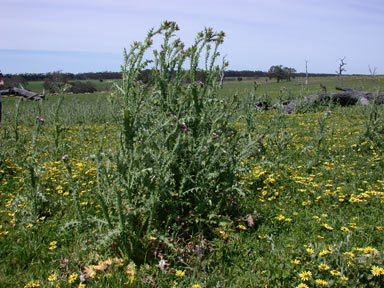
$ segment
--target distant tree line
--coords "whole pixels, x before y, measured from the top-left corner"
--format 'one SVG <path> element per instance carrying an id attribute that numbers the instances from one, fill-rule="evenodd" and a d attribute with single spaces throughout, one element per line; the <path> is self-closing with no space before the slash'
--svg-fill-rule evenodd
<path id="1" fill-rule="evenodd" d="M 311 77 L 328 77 L 335 76 L 335 74 L 325 73 L 308 73 L 308 76 Z M 295 75 L 297 77 L 305 77 L 306 75 L 306 73 L 304 72 L 296 72 Z M 352 74 L 352 76 L 362 76 L 359 74 Z"/>
<path id="2" fill-rule="evenodd" d="M 227 77 L 248 77 L 252 78 L 263 77 L 267 77 L 267 72 L 259 71 L 242 70 L 242 71 L 229 70 L 224 72 L 224 76 Z"/>
<path id="3" fill-rule="evenodd" d="M 245 77 L 254 78 L 269 77 L 269 71 L 267 72 L 262 71 L 258 70 L 257 71 L 243 70 L 238 71 L 234 70 L 227 70 L 229 71 L 225 71 L 225 77 L 237 78 L 238 77 Z M 308 75 L 311 77 L 326 77 L 335 76 L 335 74 L 325 73 L 309 73 Z M 294 76 L 297 77 L 304 77 L 306 76 L 305 72 L 294 72 Z M 293 69 L 295 68 L 290 68 Z"/>
<path id="4" fill-rule="evenodd" d="M 52 74 L 59 73 L 63 75 L 70 80 L 109 80 L 122 79 L 122 76 L 120 72 L 98 72 L 76 73 L 78 74 L 70 73 L 66 73 L 59 71 L 54 72 L 44 73 L 31 73 L 9 74 L 5 74 L 4 77 L 8 77 L 8 79 L 17 77 L 19 80 L 23 79 L 23 81 L 44 81 L 45 78 Z M 255 71 L 247 70 L 226 70 L 224 77 L 248 77 L 252 78 L 263 77 L 268 77 L 268 72 L 261 71 L 259 70 Z M 335 74 L 321 73 L 309 73 L 309 76 L 316 77 L 322 77 L 335 76 Z M 142 79 L 148 79 L 152 70 L 148 69 L 143 71 L 142 72 Z M 295 72 L 295 77 L 305 77 L 305 72 L 299 73 Z"/>
<path id="5" fill-rule="evenodd" d="M 74 93 L 82 93 L 78 91 L 90 92 L 96 90 L 91 82 L 84 82 L 84 80 L 99 80 L 97 81 L 122 79 L 122 76 L 120 72 L 111 72 L 107 71 L 101 72 L 96 72 L 80 73 L 76 74 L 72 73 L 64 73 L 60 71 L 55 72 L 41 73 L 4 74 L 4 80 L 6 88 L 18 87 L 23 86 L 23 87 L 27 86 L 29 81 L 44 81 L 44 88 L 48 91 L 53 91 L 64 86 L 67 83 L 71 84 L 72 89 Z M 270 68 L 268 72 L 260 71 L 240 70 L 242 71 L 232 70 L 224 71 L 224 77 L 236 79 L 240 81 L 243 78 L 256 78 L 265 77 L 270 79 L 274 78 L 278 81 L 286 80 L 289 81 L 293 78 L 298 77 L 305 77 L 305 73 L 297 73 L 294 68 L 284 67 L 281 65 L 275 65 Z M 151 76 L 152 70 L 148 69 L 142 71 L 138 79 L 144 82 L 142 83 L 147 83 Z M 324 77 L 335 76 L 335 74 L 323 73 L 309 73 L 309 77 Z M 205 81 L 205 76 L 204 71 L 198 71 L 197 80 L 203 82 Z"/>
<path id="6" fill-rule="evenodd" d="M 56 72 L 42 73 L 31 73 L 9 74 L 5 74 L 4 76 L 9 78 L 14 77 L 20 77 L 24 78 L 25 81 L 44 81 L 45 78 L 50 76 L 52 74 L 61 74 L 67 78 L 65 79 L 72 80 L 110 80 L 121 79 L 122 77 L 121 73 L 119 72 L 92 72 L 73 74 L 75 73 L 66 73 L 59 71 L 54 71 Z"/>

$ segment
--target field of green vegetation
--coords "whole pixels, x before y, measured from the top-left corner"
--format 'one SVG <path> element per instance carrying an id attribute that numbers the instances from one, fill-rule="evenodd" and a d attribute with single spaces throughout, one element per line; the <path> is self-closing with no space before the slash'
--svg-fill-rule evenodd
<path id="1" fill-rule="evenodd" d="M 298 99 L 320 91 L 320 82 L 332 91 L 338 83 L 338 78 L 314 78 L 306 88 L 302 79 L 278 83 L 266 80 L 225 82 L 222 89 L 215 80 L 222 68 L 208 67 L 206 83 L 193 82 L 193 64 L 189 74 L 190 84 L 184 84 L 183 71 L 166 70 L 184 60 L 178 46 L 165 43 L 164 48 L 175 53 L 159 53 L 158 69 L 150 86 L 135 80 L 135 67 L 143 67 L 139 56 L 151 41 L 145 41 L 126 53 L 124 78 L 113 91 L 81 95 L 60 93 L 49 96 L 42 102 L 20 102 L 15 97 L 3 98 L 3 119 L 0 134 L 0 287 L 331 287 L 383 287 L 384 283 L 384 176 L 384 108 L 376 105 L 342 107 L 335 105 L 324 105 L 303 113 L 284 114 L 280 108 L 259 112 L 252 103 L 265 99 L 273 104 L 282 99 Z M 384 78 L 345 76 L 344 87 L 367 91 L 376 91 L 384 87 Z M 210 42 L 212 51 L 222 42 L 222 35 L 206 31 L 188 53 L 192 63 L 200 57 L 199 45 L 205 48 Z M 174 24 L 165 22 L 162 27 L 166 41 L 176 29 Z M 31 83 L 29 89 L 40 91 L 41 83 Z"/>

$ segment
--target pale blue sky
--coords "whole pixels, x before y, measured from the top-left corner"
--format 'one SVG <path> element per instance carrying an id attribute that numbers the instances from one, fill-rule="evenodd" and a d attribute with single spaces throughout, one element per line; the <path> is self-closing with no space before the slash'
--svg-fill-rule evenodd
<path id="1" fill-rule="evenodd" d="M 158 27 L 163 20 L 177 21 L 181 29 L 178 35 L 186 44 L 190 45 L 198 32 L 206 27 L 211 27 L 215 30 L 223 30 L 227 36 L 221 50 L 231 65 L 227 69 L 240 70 L 268 70 L 270 66 L 279 64 L 292 67 L 299 71 L 305 71 L 305 60 L 308 60 L 309 72 L 324 73 L 334 73 L 337 68 L 338 58 L 346 57 L 347 73 L 368 73 L 368 65 L 378 68 L 377 72 L 384 75 L 384 57 L 383 53 L 384 41 L 384 0 L 378 0 L 221 0 L 165 0 L 161 1 L 85 0 L 0 0 L 1 21 L 0 54 L 0 69 L 5 73 L 32 73 L 56 71 L 73 72 L 120 71 L 123 47 L 128 47 L 133 41 L 142 40 L 151 27 Z"/>

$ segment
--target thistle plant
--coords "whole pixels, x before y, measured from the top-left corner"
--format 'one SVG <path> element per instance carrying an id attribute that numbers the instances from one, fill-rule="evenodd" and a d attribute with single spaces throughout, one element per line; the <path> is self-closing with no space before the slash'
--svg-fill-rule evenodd
<path id="1" fill-rule="evenodd" d="M 282 104 L 277 105 L 277 111 L 274 116 L 267 130 L 268 136 L 267 134 L 266 140 L 267 145 L 265 145 L 268 149 L 275 150 L 277 163 L 282 160 L 283 160 L 284 156 L 284 151 L 286 150 L 292 139 L 292 137 L 288 129 L 286 122 L 287 117 Z M 279 98 L 279 103 L 283 103 L 283 98 L 286 96 L 287 92 L 285 88 L 280 91 Z"/>
<path id="2" fill-rule="evenodd" d="M 329 106 L 329 110 L 325 111 L 322 115 L 317 121 L 319 127 L 315 138 L 314 146 L 310 147 L 314 150 L 315 154 L 314 159 L 308 162 L 307 168 L 310 170 L 314 167 L 318 165 L 323 158 L 334 161 L 333 160 L 331 156 L 330 156 L 328 152 L 328 148 L 326 136 L 327 128 L 327 120 L 329 120 L 331 111 L 332 103 L 330 103 Z M 331 134 L 333 134 L 333 131 L 331 131 Z"/>
<path id="3" fill-rule="evenodd" d="M 378 89 L 377 96 L 369 103 L 368 107 L 364 107 L 364 111 L 366 115 L 363 116 L 365 120 L 363 131 L 359 137 L 359 144 L 363 143 L 367 141 L 376 146 L 382 145 L 382 141 L 384 132 L 384 127 L 382 119 L 383 111 L 382 107 L 379 106 L 378 96 L 380 91 Z"/>
<path id="4" fill-rule="evenodd" d="M 18 143 L 19 137 L 19 133 L 18 129 L 19 121 L 20 101 L 21 103 L 22 98 L 19 98 L 17 102 L 16 103 L 15 115 L 14 126 L 14 138 L 16 143 Z"/>
<path id="5" fill-rule="evenodd" d="M 233 124 L 236 120 L 232 112 L 237 105 L 237 99 L 226 101 L 218 98 L 217 92 L 220 87 L 220 76 L 227 65 L 224 60 L 221 65 L 216 65 L 219 55 L 218 49 L 224 38 L 224 32 L 218 33 L 209 28 L 198 34 L 193 45 L 187 49 L 181 41 L 174 36 L 179 29 L 176 23 L 165 21 L 158 30 L 150 30 L 143 43 L 135 42 L 129 51 L 124 51 L 124 63 L 122 67 L 123 80 L 121 85 L 116 85 L 116 91 L 111 98 L 112 105 L 120 137 L 119 146 L 116 152 L 108 153 L 101 148 L 97 155 L 98 197 L 103 211 L 104 219 L 98 222 L 104 224 L 108 237 L 117 244 L 122 254 L 139 264 L 148 261 L 153 244 L 150 239 L 159 239 L 170 244 L 166 239 L 181 237 L 187 238 L 197 232 L 209 237 L 213 235 L 212 230 L 218 222 L 236 215 L 240 212 L 239 201 L 244 195 L 238 184 L 237 173 L 240 160 L 253 150 L 239 143 L 248 137 L 235 129 Z M 144 60 L 144 54 L 150 49 L 154 37 L 160 34 L 164 36 L 160 50 L 153 50 L 153 60 Z M 150 79 L 146 84 L 139 80 L 140 72 L 151 64 L 153 65 Z M 198 73 L 205 75 L 204 83 L 197 78 Z"/>
<path id="6" fill-rule="evenodd" d="M 260 98 L 256 96 L 256 93 L 258 86 L 256 82 L 254 82 L 254 86 L 253 90 L 243 102 L 243 118 L 244 118 L 247 125 L 247 129 L 250 134 L 257 131 L 257 129 L 255 121 L 255 115 L 258 110 L 255 104 L 259 99 Z"/>
<path id="7" fill-rule="evenodd" d="M 59 116 L 59 112 L 64 99 L 64 90 L 60 92 L 60 97 L 56 106 L 53 114 L 54 118 L 54 122 L 55 132 L 54 136 L 55 152 L 56 157 L 58 157 L 60 154 L 60 137 L 64 129 L 62 127 L 61 120 L 60 122 Z"/>
<path id="8" fill-rule="evenodd" d="M 68 155 L 66 154 L 62 156 L 62 159 L 66 168 L 68 181 L 72 191 L 73 196 L 73 200 L 78 217 L 80 221 L 83 228 L 87 225 L 86 219 L 81 209 L 79 195 L 79 190 L 76 184 L 73 179 L 73 175 L 71 167 L 68 162 Z"/>
<path id="9" fill-rule="evenodd" d="M 31 150 L 30 152 L 25 151 L 24 153 L 28 153 L 29 154 L 26 161 L 20 163 L 20 166 L 24 168 L 23 182 L 26 186 L 26 193 L 19 196 L 22 198 L 26 198 L 31 205 L 30 215 L 35 218 L 38 218 L 46 212 L 45 210 L 48 202 L 48 200 L 43 189 L 42 188 L 40 176 L 41 168 L 39 164 L 39 146 L 38 140 L 41 134 L 42 129 L 44 124 L 44 119 L 41 115 L 41 107 L 37 105 L 38 114 L 35 118 L 34 129 L 32 133 Z M 17 151 L 19 152 L 22 150 L 18 149 Z"/>

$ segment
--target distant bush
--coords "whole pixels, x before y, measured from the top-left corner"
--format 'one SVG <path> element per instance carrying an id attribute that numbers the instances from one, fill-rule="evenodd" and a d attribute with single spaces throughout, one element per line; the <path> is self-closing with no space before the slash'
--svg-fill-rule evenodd
<path id="1" fill-rule="evenodd" d="M 76 81 L 74 82 L 70 82 L 71 88 L 70 87 L 70 92 L 77 93 L 77 94 L 82 93 L 92 93 L 96 91 L 98 91 L 97 90 L 92 83 L 93 82 L 88 81 L 84 82 L 85 81 Z"/>
<path id="2" fill-rule="evenodd" d="M 44 89 L 50 92 L 56 92 L 63 88 L 67 84 L 70 79 L 71 81 L 70 75 L 61 73 L 60 71 L 57 72 L 47 73 L 47 75 L 44 79 L 44 81 L 43 85 Z"/>
<path id="3" fill-rule="evenodd" d="M 5 88 L 8 89 L 10 88 L 23 86 L 24 87 L 28 85 L 28 83 L 26 79 L 23 76 L 19 75 L 6 75 L 4 78 L 4 80 Z"/>

